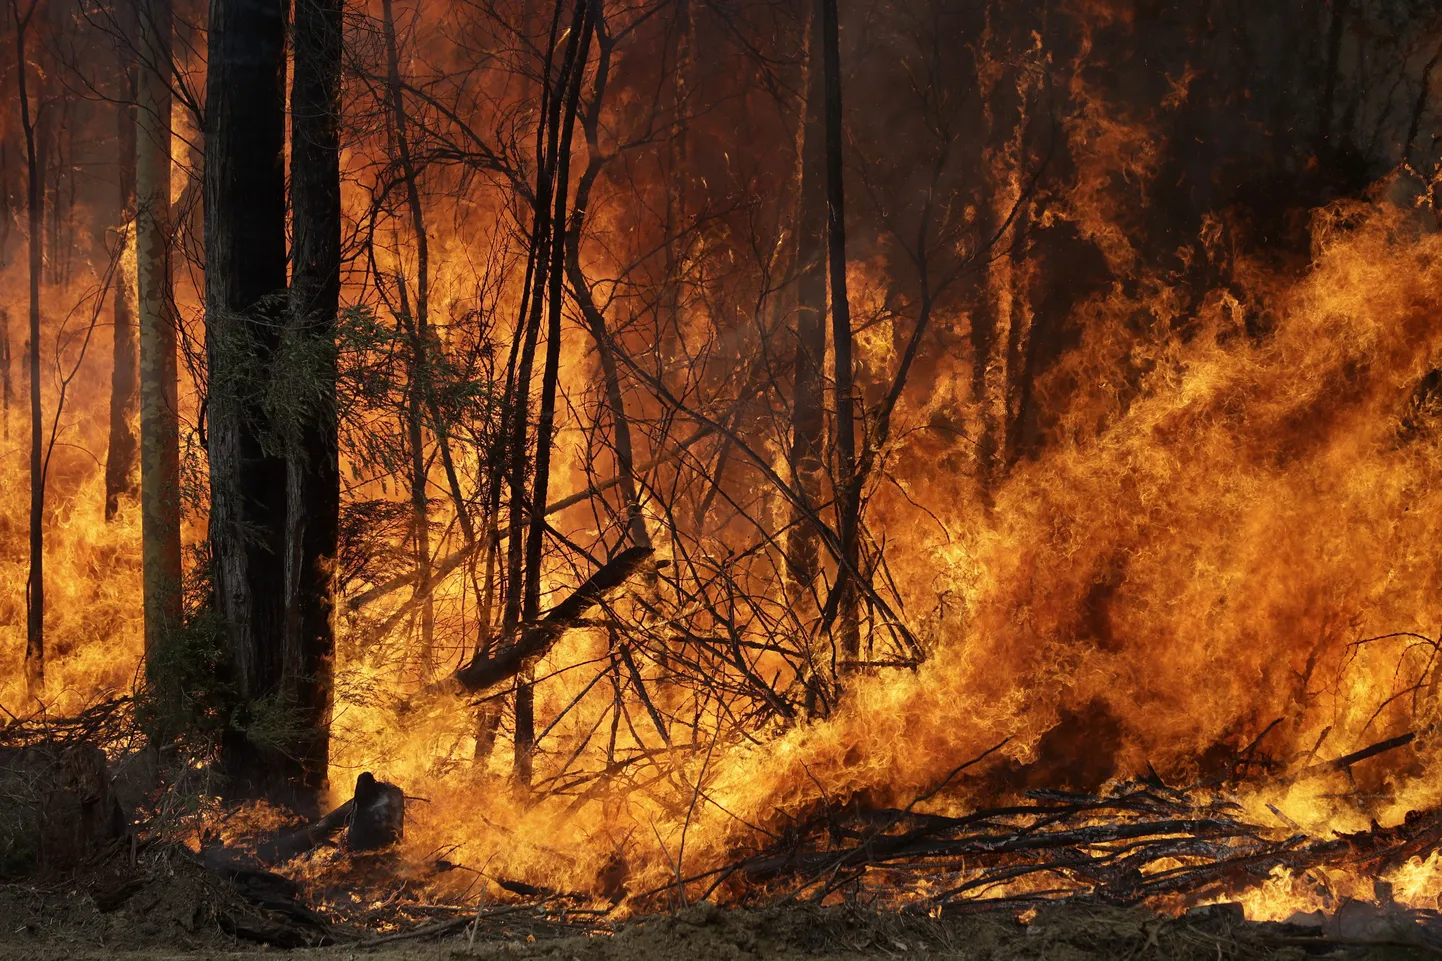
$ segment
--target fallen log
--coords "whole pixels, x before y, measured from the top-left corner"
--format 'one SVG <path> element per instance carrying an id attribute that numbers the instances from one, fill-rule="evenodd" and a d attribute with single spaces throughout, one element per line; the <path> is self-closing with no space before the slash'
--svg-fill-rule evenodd
<path id="1" fill-rule="evenodd" d="M 364 772 L 358 777 L 353 797 L 310 824 L 283 833 L 257 845 L 254 857 L 261 865 L 278 866 L 308 853 L 333 838 L 343 830 L 347 832 L 347 846 L 354 851 L 376 850 L 394 843 L 403 836 L 404 812 L 404 792 L 398 786 L 377 780 L 370 772 Z"/>
<path id="2" fill-rule="evenodd" d="M 354 807 L 354 798 L 337 807 L 318 820 L 293 831 L 286 832 L 269 841 L 263 843 L 257 848 L 256 857 L 263 864 L 274 866 L 285 863 L 313 850 L 339 833 L 349 821 Z"/>
<path id="3" fill-rule="evenodd" d="M 572 594 L 553 608 L 538 622 L 524 630 L 516 642 L 497 654 L 479 653 L 466 665 L 455 672 L 454 679 L 466 692 L 478 692 L 516 676 L 527 661 L 545 655 L 566 630 L 573 626 L 592 608 L 600 602 L 605 593 L 629 579 L 653 553 L 652 548 L 634 547 L 621 552 L 603 565 Z"/>

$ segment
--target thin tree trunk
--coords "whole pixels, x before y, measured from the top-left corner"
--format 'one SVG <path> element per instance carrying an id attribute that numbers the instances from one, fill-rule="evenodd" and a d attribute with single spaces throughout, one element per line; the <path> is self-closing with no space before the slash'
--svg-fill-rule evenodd
<path id="1" fill-rule="evenodd" d="M 133 499 L 137 492 L 137 466 L 138 444 L 133 425 L 139 404 L 136 331 L 131 278 L 122 258 L 116 277 L 114 294 L 113 361 L 110 407 L 109 441 L 107 450 L 105 515 L 107 522 L 115 517 L 122 498 Z M 118 105 L 119 197 L 122 223 L 120 235 L 122 245 L 129 243 L 135 211 L 136 185 L 136 143 L 135 70 L 132 64 L 126 66 L 127 97 Z"/>
<path id="2" fill-rule="evenodd" d="M 42 196 L 42 205 L 48 215 L 48 245 L 42 246 L 42 258 L 48 270 L 48 278 L 51 285 L 56 287 L 64 283 L 61 271 L 66 254 L 61 239 L 62 180 L 67 158 L 63 136 L 69 127 L 70 103 L 68 99 L 62 99 L 52 107 L 60 109 L 60 124 L 46 124 L 47 131 L 53 132 L 54 139 L 53 144 L 42 139 L 39 150 L 47 157 L 47 163 L 41 168 L 42 184 L 47 176 L 50 181 L 49 189 L 50 198 L 47 204 Z"/>
<path id="3" fill-rule="evenodd" d="M 428 308 L 429 265 L 428 244 L 415 169 L 411 157 L 399 64 L 392 0 L 382 0 L 382 22 L 386 47 L 389 98 L 396 146 L 404 183 L 408 210 L 411 215 L 417 261 L 417 293 L 413 312 L 402 271 L 397 270 L 396 279 L 402 315 L 411 349 L 411 360 L 407 399 L 406 427 L 411 459 L 412 538 L 414 562 L 416 567 L 416 595 L 420 601 L 421 640 L 420 663 L 422 682 L 430 682 L 434 667 L 434 603 L 431 584 L 428 478 L 424 445 L 423 412 L 426 397 L 425 314 Z"/>
<path id="4" fill-rule="evenodd" d="M 288 481 L 285 673 L 289 680 L 291 704 L 301 712 L 308 739 L 301 745 L 302 789 L 321 801 L 327 786 L 332 695 L 340 492 L 336 396 L 337 364 L 335 336 L 340 293 L 341 215 L 339 146 L 342 0 L 296 0 L 293 29 L 294 45 L 291 135 L 292 275 L 290 293 L 290 345 L 317 362 L 307 386 L 308 397 L 287 462 Z"/>
<path id="5" fill-rule="evenodd" d="M 842 101 L 837 0 L 821 0 L 825 79 L 827 222 L 835 392 L 837 466 L 835 483 L 842 559 L 833 591 L 836 595 L 842 658 L 854 662 L 859 652 L 858 592 L 851 580 L 853 571 L 859 571 L 859 515 L 860 491 L 857 485 L 852 360 L 852 336 L 846 273 L 846 245 L 842 156 Z"/>
<path id="6" fill-rule="evenodd" d="M 651 548 L 651 541 L 641 508 L 630 421 L 627 415 L 619 373 L 605 319 L 595 301 L 580 261 L 581 218 L 589 207 L 590 193 L 605 160 L 599 141 L 599 120 L 610 63 L 609 50 L 603 45 L 593 81 L 594 89 L 582 126 L 587 145 L 588 163 L 578 180 L 574 204 L 577 220 L 564 235 L 566 273 L 597 348 L 608 411 L 612 423 L 617 483 L 623 504 L 625 529 L 633 547 Z M 676 277 L 669 280 L 674 291 Z"/>
<path id="7" fill-rule="evenodd" d="M 548 326 L 536 434 L 536 454 L 525 553 L 525 586 L 521 617 L 527 625 L 536 621 L 540 613 L 541 560 L 547 524 L 545 520 L 548 493 L 550 461 L 559 377 L 563 282 L 570 153 L 582 81 L 601 0 L 578 0 L 562 76 L 566 89 L 558 150 L 555 154 L 554 207 L 550 219 L 552 237 L 548 252 L 550 261 L 546 269 Z M 532 686 L 525 682 L 518 690 L 515 742 L 515 772 L 518 783 L 530 784 L 535 743 Z"/>
<path id="8" fill-rule="evenodd" d="M 416 573 L 416 597 L 420 600 L 421 646 L 419 659 L 422 682 L 430 682 L 434 668 L 434 600 L 431 582 L 431 557 L 429 519 L 428 480 L 424 442 L 422 402 L 423 388 L 421 370 L 425 362 L 414 317 L 409 317 L 407 326 L 412 348 L 410 379 L 408 386 L 406 421 L 408 444 L 411 456 L 412 544 Z M 404 279 L 397 276 L 398 287 L 404 292 Z M 402 314 L 409 314 L 408 310 L 403 307 Z"/>
<path id="9" fill-rule="evenodd" d="M 27 81 L 26 31 L 36 8 L 33 4 L 23 16 L 15 6 L 17 77 L 20 111 L 25 143 L 28 180 L 27 204 L 29 233 L 29 335 L 28 354 L 31 426 L 29 545 L 29 567 L 27 583 L 27 640 L 24 664 L 29 694 L 39 697 L 45 682 L 43 531 L 45 484 L 42 463 L 42 423 L 40 361 L 41 284 L 43 267 L 44 220 L 44 129 L 37 130 L 36 117 L 32 114 Z M 43 113 L 42 103 L 36 112 Z"/>
<path id="10" fill-rule="evenodd" d="M 278 743 L 268 731 L 292 729 L 297 717 L 274 717 L 284 698 L 285 555 L 288 473 L 267 408 L 271 368 L 277 351 L 286 285 L 285 184 L 284 168 L 286 3 L 282 0 L 211 0 L 205 136 L 205 259 L 211 507 L 210 530 L 214 595 L 228 641 L 233 684 L 241 702 L 239 718 L 222 743 L 222 761 L 233 795 L 263 796 L 288 805 L 299 800 L 293 786 L 304 780 L 294 743 Z"/>
<path id="11" fill-rule="evenodd" d="M 182 561 L 179 495 L 178 364 L 171 275 L 171 109 L 170 69 L 173 20 L 171 0 L 143 0 L 140 6 L 140 66 L 137 85 L 136 212 L 137 296 L 140 362 L 140 447 L 143 577 L 147 669 L 153 681 L 158 671 L 158 653 L 182 622 Z"/>
<path id="12" fill-rule="evenodd" d="M 1433 74 L 1442 58 L 1442 44 L 1438 45 L 1432 56 L 1425 65 L 1421 75 L 1418 95 L 1411 111 L 1408 129 L 1399 158 L 1406 164 L 1410 161 L 1420 130 L 1421 121 L 1431 100 Z"/>
<path id="13" fill-rule="evenodd" d="M 800 122 L 798 155 L 800 195 L 796 228 L 796 320 L 797 338 L 793 392 L 791 470 L 800 503 L 793 505 L 790 530 L 787 536 L 787 572 L 791 598 L 798 603 L 814 598 L 815 582 L 820 570 L 818 534 L 810 517 L 822 499 L 824 478 L 826 314 L 826 214 L 825 93 L 822 45 L 822 16 L 814 3 L 808 25 L 806 101 Z"/>
<path id="14" fill-rule="evenodd" d="M 1010 247 L 1001 259 L 1006 261 L 1007 339 L 1005 374 L 1005 426 L 1000 468 L 1007 474 L 1014 467 L 1024 452 L 1026 431 L 1029 421 L 1035 362 L 1035 315 L 1031 295 L 1034 267 L 1022 245 L 1031 224 L 1030 204 L 1024 201 L 1020 181 L 1025 153 L 1019 148 L 1014 171 L 1014 189 L 1006 192 L 1011 202 L 1008 209 L 1016 211 L 1011 230 Z"/>
<path id="15" fill-rule="evenodd" d="M 685 281 L 691 259 L 694 240 L 688 227 L 690 160 L 689 92 L 695 57 L 694 6 L 691 0 L 678 0 L 673 21 L 667 32 L 668 41 L 674 32 L 674 75 L 671 85 L 671 106 L 674 130 L 669 139 L 666 176 L 667 198 L 665 218 L 666 258 L 664 286 L 665 315 L 660 340 L 661 361 L 666 368 L 678 360 Z"/>
<path id="16" fill-rule="evenodd" d="M 13 403 L 12 356 L 9 311 L 0 307 L 0 364 L 3 364 L 3 383 L 0 387 L 3 392 L 3 438 L 8 443 L 10 430 L 10 411 Z"/>
<path id="17" fill-rule="evenodd" d="M 565 0 L 556 0 L 544 67 L 536 145 L 537 170 L 534 213 L 525 283 L 516 336 L 521 346 L 511 393 L 508 484 L 508 535 L 506 577 L 506 597 L 501 630 L 508 636 L 519 629 L 525 612 L 526 578 L 526 521 L 529 509 L 525 485 L 529 456 L 529 430 L 530 388 L 535 351 L 538 344 L 548 264 L 556 230 L 564 228 L 551 222 L 551 201 L 558 147 L 562 92 L 579 33 L 572 26 L 557 85 L 552 87 L 555 48 Z M 534 695 L 530 685 L 532 672 L 528 664 L 518 673 L 514 702 L 514 736 L 513 773 L 518 781 L 529 784 L 534 733 Z"/>

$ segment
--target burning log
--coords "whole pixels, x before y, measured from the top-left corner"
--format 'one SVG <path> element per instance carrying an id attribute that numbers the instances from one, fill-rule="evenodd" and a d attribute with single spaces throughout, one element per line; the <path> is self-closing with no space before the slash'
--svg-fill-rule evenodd
<path id="1" fill-rule="evenodd" d="M 330 840 L 350 822 L 355 800 L 351 799 L 334 809 L 318 820 L 293 831 L 285 833 L 270 841 L 263 843 L 257 850 L 257 857 L 263 864 L 272 865 L 282 864 L 311 851 Z"/>
<path id="2" fill-rule="evenodd" d="M 1298 775 L 1298 779 L 1345 770 L 1353 764 L 1410 744 L 1417 738 L 1418 732 L 1411 731 L 1385 740 L 1333 760 L 1315 763 L 1305 768 Z"/>
<path id="3" fill-rule="evenodd" d="M 404 836 L 404 791 L 396 785 L 377 780 L 369 771 L 358 776 L 353 797 L 314 822 L 281 834 L 257 846 L 256 859 L 263 864 L 273 866 L 283 864 L 309 852 L 326 843 L 345 829 L 347 846 L 354 851 L 377 850 L 395 843 Z"/>
<path id="4" fill-rule="evenodd" d="M 588 611 L 599 603 L 605 593 L 628 580 L 653 553 L 651 548 L 634 547 L 623 551 L 603 565 L 572 594 L 549 611 L 539 622 L 524 630 L 516 643 L 494 655 L 478 653 L 469 664 L 457 671 L 454 678 L 466 692 L 478 692 L 516 676 L 527 661 L 544 655 L 566 630 L 575 625 Z"/>

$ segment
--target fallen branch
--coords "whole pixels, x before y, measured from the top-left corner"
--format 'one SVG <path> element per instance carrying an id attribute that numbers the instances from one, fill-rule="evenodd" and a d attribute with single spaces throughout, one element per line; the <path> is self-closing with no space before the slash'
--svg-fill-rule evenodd
<path id="1" fill-rule="evenodd" d="M 1409 732 L 1377 743 L 1334 760 L 1315 763 L 1302 770 L 1298 775 L 1299 779 L 1343 770 L 1353 764 L 1412 743 L 1417 738 L 1417 732 Z"/>
<path id="2" fill-rule="evenodd" d="M 327 841 L 344 828 L 353 811 L 354 803 L 354 799 L 347 801 L 313 823 L 281 835 L 260 845 L 256 852 L 256 857 L 262 864 L 273 865 L 283 864 L 314 849 Z"/>
<path id="3" fill-rule="evenodd" d="M 477 654 L 471 662 L 457 671 L 454 678 L 465 691 L 475 693 L 517 676 L 527 661 L 544 655 L 568 628 L 573 626 L 611 590 L 630 578 L 653 553 L 652 548 L 634 547 L 621 552 L 601 567 L 571 595 L 554 607 L 538 622 L 523 631 L 518 641 L 497 654 Z"/>

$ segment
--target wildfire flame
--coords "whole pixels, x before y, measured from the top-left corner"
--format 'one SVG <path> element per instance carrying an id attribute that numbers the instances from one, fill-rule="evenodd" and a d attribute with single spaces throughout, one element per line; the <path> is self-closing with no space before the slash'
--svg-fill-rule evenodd
<path id="1" fill-rule="evenodd" d="M 1159 265 L 1134 222 L 1162 190 L 1157 118 L 1196 97 L 1197 74 L 1177 76 L 1153 115 L 1128 113 L 1087 77 L 1100 42 L 1090 29 L 1071 52 L 1024 43 L 1024 70 L 997 63 L 988 83 L 1022 103 L 1015 128 L 983 157 L 1001 214 L 958 201 L 957 225 L 1006 218 L 1024 204 L 1032 228 L 1071 232 L 1106 277 L 1067 302 L 1056 354 L 1039 362 L 1033 390 L 1038 442 L 989 480 L 981 476 L 977 441 L 1013 404 L 993 382 L 978 395 L 973 337 L 986 304 L 1006 303 L 993 351 L 1004 365 L 1008 331 L 1033 323 L 1028 295 L 1040 275 L 1069 268 L 1023 252 L 968 273 L 980 294 L 941 301 L 864 493 L 876 577 L 917 647 L 910 651 L 881 616 L 867 624 L 866 664 L 847 674 L 829 710 L 745 724 L 677 680 L 654 646 L 631 667 L 628 638 L 729 627 L 744 671 L 779 690 L 798 683 L 798 660 L 766 646 L 817 644 L 787 633 L 814 622 L 788 594 L 779 547 L 755 538 L 786 523 L 787 507 L 756 464 L 680 449 L 689 429 L 639 381 L 626 388 L 649 472 L 644 507 L 657 555 L 674 566 L 608 600 L 605 617 L 573 627 L 535 666 L 537 726 L 543 736 L 532 788 L 512 785 L 507 722 L 493 750 L 478 751 L 478 704 L 500 710 L 511 688 L 461 695 L 439 683 L 487 632 L 466 566 L 436 583 L 434 668 L 419 659 L 405 590 L 342 617 L 330 777 L 337 804 L 363 769 L 401 785 L 413 799 L 404 852 L 416 862 L 443 858 L 498 877 L 608 898 L 712 871 L 821 808 L 910 807 L 955 815 L 1035 786 L 1092 790 L 1152 772 L 1173 784 L 1221 778 L 1240 757 L 1265 777 L 1228 786 L 1253 821 L 1322 838 L 1442 805 L 1437 754 L 1442 422 L 1442 239 L 1409 172 L 1310 210 L 1310 250 L 1296 257 L 1239 242 L 1240 225 L 1217 211 L 1174 257 L 1203 276 Z M 142 653 L 138 512 L 103 520 L 108 333 L 100 328 L 66 408 L 49 480 L 46 710 L 58 714 L 135 685 Z M 685 301 L 667 330 L 629 279 L 603 285 L 618 346 L 649 359 L 662 381 L 747 399 L 740 371 L 776 335 L 762 309 L 735 322 L 722 238 L 701 233 L 674 268 L 722 292 Z M 431 320 L 445 352 L 500 352 L 510 341 L 524 263 L 504 253 L 508 202 L 496 185 L 472 190 L 473 207 L 438 213 L 461 174 L 432 177 Z M 895 240 L 874 240 L 849 266 L 861 392 L 871 402 L 897 369 L 916 319 L 905 252 Z M 27 459 L 17 408 L 0 457 L 0 653 L 0 706 L 28 713 L 23 666 Z M 579 321 L 562 334 L 563 410 L 551 480 L 554 500 L 604 484 L 616 461 L 598 442 L 600 359 Z M 374 310 L 385 284 L 414 282 L 415 252 L 378 201 L 391 146 L 382 122 L 369 118 L 346 149 L 348 223 L 381 225 L 371 275 L 349 278 L 346 301 Z M 584 549 L 547 559 L 546 596 L 565 597 L 615 532 L 615 497 L 601 490 L 549 518 L 563 539 Z M 649 232 L 626 198 L 664 188 L 599 180 L 583 265 L 590 277 L 622 275 L 626 237 Z M 1042 202 L 1025 191 L 1034 146 L 1023 134 L 1044 70 L 1065 68 L 1069 111 L 1054 133 L 1070 165 Z M 1253 918 L 1324 906 L 1315 878 L 1280 872 L 1242 897 Z M 732 624 L 698 615 L 690 572 L 705 564 L 751 594 Z M 426 8 L 408 41 L 419 52 L 406 69 L 440 76 L 456 53 L 439 42 L 448 15 Z M 1436 906 L 1442 882 L 1437 853 L 1387 874 L 1401 903 Z M 355 451 L 349 463 L 348 503 L 407 503 L 405 492 Z M 785 475 L 786 436 L 753 410 L 726 421 Z M 460 548 L 440 464 L 430 467 L 431 523 L 444 550 Z M 348 586 L 352 602 L 405 567 L 376 548 Z M 57 337 L 60 307 L 99 283 L 103 267 L 48 294 L 48 337 Z M 395 430 L 393 409 L 350 410 L 350 437 Z M 1335 770 L 1322 763 L 1407 732 L 1408 747 Z M 1088 4 L 1097 33 L 1135 28 L 1112 4 Z M 664 495 L 713 471 L 720 498 Z M 1336 874 L 1326 898 L 1365 893 L 1371 880 Z M 466 460 L 461 480 L 478 490 L 487 465 Z M 404 558 L 402 523 L 379 536 Z M 951 780 L 958 765 L 1000 746 L 983 764 Z M 951 247 L 978 255 L 958 226 Z M 3 289 L 23 289 L 13 264 Z"/>

